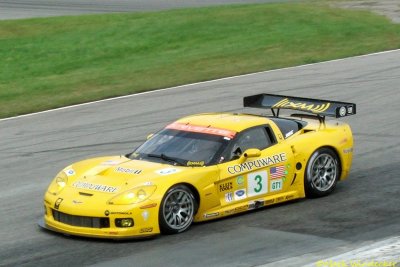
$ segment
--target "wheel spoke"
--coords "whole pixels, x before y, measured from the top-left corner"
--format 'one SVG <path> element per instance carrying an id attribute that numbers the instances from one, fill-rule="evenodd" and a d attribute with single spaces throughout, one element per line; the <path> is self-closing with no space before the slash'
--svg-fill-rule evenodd
<path id="1" fill-rule="evenodd" d="M 172 216 L 169 216 L 169 219 L 167 219 L 170 225 L 174 225 L 175 224 L 174 221 L 174 217 L 172 213 L 170 215 Z"/>
<path id="2" fill-rule="evenodd" d="M 176 199 L 179 204 L 182 200 L 182 198 L 184 194 L 183 192 L 178 192 L 176 195 Z"/>

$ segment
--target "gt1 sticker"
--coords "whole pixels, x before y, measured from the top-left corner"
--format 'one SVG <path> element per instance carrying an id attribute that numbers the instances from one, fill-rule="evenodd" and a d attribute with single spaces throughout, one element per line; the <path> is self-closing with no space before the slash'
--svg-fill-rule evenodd
<path id="1" fill-rule="evenodd" d="M 247 185 L 248 185 L 247 189 L 248 195 L 249 197 L 267 193 L 268 191 L 268 176 L 266 171 L 259 171 L 261 172 L 256 172 L 248 174 L 248 181 Z"/>
<path id="2" fill-rule="evenodd" d="M 233 193 L 231 192 L 227 193 L 225 195 L 225 202 L 227 202 L 228 203 L 233 201 Z"/>
<path id="3" fill-rule="evenodd" d="M 236 190 L 234 193 L 234 197 L 235 201 L 241 200 L 246 198 L 247 197 L 246 192 L 246 190 L 244 189 L 239 189 L 241 190 Z"/>
<path id="4" fill-rule="evenodd" d="M 179 172 L 181 170 L 174 168 L 164 168 L 166 169 L 162 169 L 155 172 L 158 174 L 163 175 L 167 175 Z"/>
<path id="5" fill-rule="evenodd" d="M 270 189 L 271 193 L 273 191 L 277 191 L 282 190 L 283 184 L 283 183 L 282 179 L 274 179 L 276 180 L 271 180 Z"/>

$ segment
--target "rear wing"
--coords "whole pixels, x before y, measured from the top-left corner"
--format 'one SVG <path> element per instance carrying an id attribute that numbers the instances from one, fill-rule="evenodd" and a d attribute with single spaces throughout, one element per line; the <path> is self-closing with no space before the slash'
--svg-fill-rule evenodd
<path id="1" fill-rule="evenodd" d="M 270 108 L 274 116 L 278 117 L 280 109 L 288 109 L 311 113 L 322 119 L 327 116 L 338 118 L 342 117 L 356 114 L 356 104 L 352 103 L 342 102 L 327 100 L 315 99 L 298 97 L 278 95 L 272 94 L 260 94 L 244 97 L 243 101 L 244 103 L 244 107 L 261 108 Z"/>

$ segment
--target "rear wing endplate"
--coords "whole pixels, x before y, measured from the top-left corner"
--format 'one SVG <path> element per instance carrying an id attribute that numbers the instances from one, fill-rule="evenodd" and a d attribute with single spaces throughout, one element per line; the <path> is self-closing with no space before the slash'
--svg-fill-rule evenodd
<path id="1" fill-rule="evenodd" d="M 356 104 L 352 103 L 342 102 L 327 100 L 315 99 L 298 97 L 278 95 L 272 94 L 260 94 L 244 97 L 243 101 L 244 103 L 244 107 L 261 108 L 270 108 L 274 116 L 279 116 L 279 109 L 288 109 L 311 113 L 318 116 L 322 118 L 328 116 L 338 118 L 356 114 Z"/>

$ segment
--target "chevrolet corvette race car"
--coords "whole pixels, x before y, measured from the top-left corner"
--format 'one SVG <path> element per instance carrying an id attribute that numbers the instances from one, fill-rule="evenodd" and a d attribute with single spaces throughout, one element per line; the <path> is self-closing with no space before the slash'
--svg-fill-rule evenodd
<path id="1" fill-rule="evenodd" d="M 347 178 L 352 163 L 353 145 L 352 133 L 348 124 L 333 120 L 325 120 L 325 116 L 340 117 L 356 114 L 356 105 L 352 103 L 266 94 L 244 97 L 244 107 L 272 109 L 272 116 L 263 115 L 228 113 L 212 113 L 189 116 L 171 123 L 154 135 L 150 135 L 146 141 L 128 155 L 94 158 L 75 163 L 61 170 L 50 184 L 44 196 L 44 217 L 38 224 L 44 228 L 65 234 L 113 239 L 151 236 L 162 233 L 170 234 L 184 232 L 194 223 L 223 217 L 274 204 L 305 197 L 322 197 L 332 192 L 338 181 Z M 281 109 L 296 110 L 300 113 L 283 116 L 279 114 Z"/>

